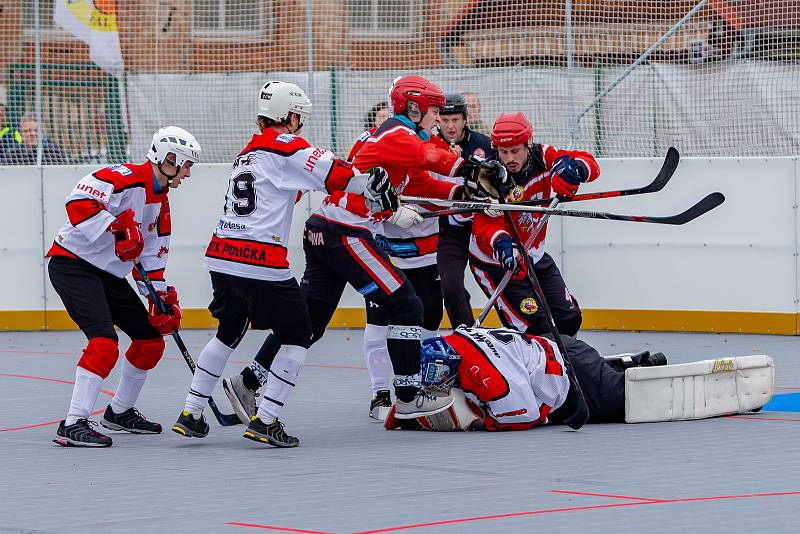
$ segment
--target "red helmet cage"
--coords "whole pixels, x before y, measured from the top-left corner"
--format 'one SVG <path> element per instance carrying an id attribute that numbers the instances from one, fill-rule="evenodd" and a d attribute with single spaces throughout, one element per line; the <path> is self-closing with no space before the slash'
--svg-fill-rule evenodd
<path id="1" fill-rule="evenodd" d="M 521 111 L 516 113 L 501 113 L 496 120 L 493 126 L 490 136 L 492 144 L 496 147 L 509 147 L 521 144 L 526 144 L 531 140 L 533 131 L 530 123 Z"/>
<path id="2" fill-rule="evenodd" d="M 393 84 L 390 90 L 390 98 L 392 113 L 399 114 L 406 112 L 408 102 L 412 101 L 417 103 L 422 114 L 426 114 L 430 105 L 443 107 L 445 103 L 445 96 L 439 87 L 421 76 L 411 75 L 398 78 Z"/>

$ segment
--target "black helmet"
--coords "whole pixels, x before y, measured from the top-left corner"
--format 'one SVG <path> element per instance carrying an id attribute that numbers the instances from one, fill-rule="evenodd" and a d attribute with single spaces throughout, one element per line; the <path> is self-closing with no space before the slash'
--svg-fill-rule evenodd
<path id="1" fill-rule="evenodd" d="M 467 106 L 465 98 L 462 94 L 448 94 L 445 98 L 445 102 L 444 106 L 440 111 L 440 115 L 445 115 L 462 114 L 466 120 L 467 114 Z"/>

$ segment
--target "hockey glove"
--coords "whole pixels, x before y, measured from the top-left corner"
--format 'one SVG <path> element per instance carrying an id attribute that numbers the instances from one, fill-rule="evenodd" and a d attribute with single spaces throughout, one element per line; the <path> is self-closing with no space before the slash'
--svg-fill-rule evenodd
<path id="1" fill-rule="evenodd" d="M 144 240 L 139 226 L 134 217 L 134 210 L 128 209 L 118 215 L 115 220 L 108 227 L 108 231 L 113 233 L 115 240 L 115 253 L 121 261 L 133 261 L 142 253 L 144 246 Z"/>
<path id="2" fill-rule="evenodd" d="M 397 211 L 399 206 L 399 201 L 397 193 L 391 183 L 387 172 L 382 167 L 374 167 L 366 171 L 369 176 L 363 194 L 367 207 L 371 212 L 375 213 L 383 211 Z"/>
<path id="3" fill-rule="evenodd" d="M 493 248 L 495 257 L 502 266 L 505 271 L 515 272 L 520 265 L 521 256 L 519 251 L 511 239 L 508 235 L 502 235 L 497 238 L 493 244 Z"/>
<path id="4" fill-rule="evenodd" d="M 180 329 L 182 316 L 177 294 L 174 287 L 168 286 L 166 291 L 158 291 L 157 295 L 163 304 L 163 307 L 158 305 L 153 299 L 151 295 L 147 296 L 149 307 L 149 314 L 148 319 L 151 325 L 162 335 L 170 334 Z"/>
<path id="5" fill-rule="evenodd" d="M 398 209 L 392 215 L 387 221 L 401 228 L 409 228 L 421 223 L 425 220 L 414 208 L 404 205 L 400 205 Z"/>
<path id="6" fill-rule="evenodd" d="M 589 175 L 589 171 L 585 164 L 574 158 L 564 155 L 557 158 L 550 170 L 551 178 L 551 186 L 553 191 L 557 196 L 567 200 L 572 199 L 578 190 L 580 184 L 587 181 Z"/>

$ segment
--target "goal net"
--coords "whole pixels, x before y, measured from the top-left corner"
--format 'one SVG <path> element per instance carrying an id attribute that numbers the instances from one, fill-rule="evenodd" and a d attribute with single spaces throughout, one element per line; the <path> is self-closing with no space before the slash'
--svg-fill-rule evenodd
<path id="1" fill-rule="evenodd" d="M 192 131 L 203 146 L 204 162 L 230 162 L 253 132 L 258 88 L 269 79 L 292 81 L 305 89 L 314 103 L 313 114 L 303 134 L 313 143 L 345 155 L 356 136 L 372 123 L 371 108 L 383 101 L 392 78 L 409 72 L 425 75 L 448 93 L 467 93 L 472 127 L 485 132 L 501 111 L 524 111 L 532 122 L 536 141 L 586 149 L 605 157 L 661 157 L 669 146 L 677 146 L 684 156 L 797 156 L 800 150 L 800 0 L 127 0 L 0 0 L 0 100 L 4 147 L 14 142 L 22 119 L 40 118 L 42 130 L 69 163 L 141 160 L 153 131 L 171 123 Z"/>

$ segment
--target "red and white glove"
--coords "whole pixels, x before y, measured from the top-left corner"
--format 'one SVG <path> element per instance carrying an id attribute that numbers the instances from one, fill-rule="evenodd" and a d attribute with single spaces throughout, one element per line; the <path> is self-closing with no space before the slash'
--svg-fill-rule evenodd
<path id="1" fill-rule="evenodd" d="M 147 298 L 149 305 L 149 314 L 148 319 L 151 324 L 160 334 L 165 335 L 170 334 L 180 329 L 182 316 L 177 294 L 176 289 L 172 286 L 168 286 L 166 291 L 157 291 L 157 295 L 164 305 L 160 308 L 156 302 L 154 302 L 152 296 L 148 294 Z M 166 311 L 159 311 L 163 308 Z"/>
<path id="2" fill-rule="evenodd" d="M 121 261 L 134 261 L 142 253 L 144 246 L 144 240 L 139 225 L 134 217 L 134 210 L 128 209 L 118 215 L 115 220 L 109 225 L 107 230 L 114 234 L 115 242 L 115 253 Z"/>

